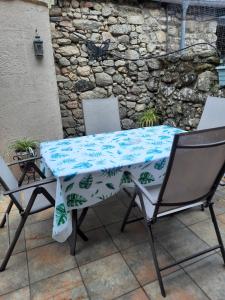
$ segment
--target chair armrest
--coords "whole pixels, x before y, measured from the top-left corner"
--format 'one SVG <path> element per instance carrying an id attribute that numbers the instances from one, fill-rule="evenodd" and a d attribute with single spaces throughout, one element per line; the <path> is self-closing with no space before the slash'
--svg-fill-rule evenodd
<path id="1" fill-rule="evenodd" d="M 17 192 L 31 188 L 32 188 L 45 185 L 49 183 L 55 182 L 56 180 L 56 178 L 54 177 L 49 177 L 51 178 L 46 178 L 46 179 L 31 183 L 31 184 L 24 185 L 15 189 L 7 191 L 3 193 L 3 196 L 5 196 L 16 193 Z"/>
<path id="2" fill-rule="evenodd" d="M 155 206 L 157 204 L 152 201 L 151 200 L 151 196 L 147 189 L 142 185 L 140 183 L 133 175 L 129 173 L 130 175 L 131 180 L 133 181 L 136 187 L 140 192 L 144 194 L 147 199 L 151 202 L 151 204 Z"/>
<path id="3" fill-rule="evenodd" d="M 32 161 L 43 158 L 40 156 L 33 156 L 35 157 L 31 157 L 23 160 L 19 160 L 14 162 L 9 163 L 8 166 L 11 166 L 22 163 Z"/>

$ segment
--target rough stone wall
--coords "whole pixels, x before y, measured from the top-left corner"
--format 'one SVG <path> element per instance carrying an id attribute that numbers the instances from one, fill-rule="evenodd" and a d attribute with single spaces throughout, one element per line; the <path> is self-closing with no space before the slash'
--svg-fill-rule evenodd
<path id="1" fill-rule="evenodd" d="M 205 51 L 201 49 L 164 57 L 145 59 L 145 55 L 160 55 L 165 54 L 167 37 L 166 32 L 166 17 L 165 10 L 154 4 L 143 5 L 141 9 L 138 5 L 120 5 L 116 3 L 102 2 L 98 3 L 87 1 L 80 2 L 75 0 L 69 1 L 60 0 L 58 6 L 51 7 L 50 14 L 53 44 L 55 55 L 56 69 L 62 119 L 65 136 L 82 135 L 84 131 L 84 126 L 81 99 L 104 98 L 113 95 L 117 96 L 119 100 L 122 127 L 126 129 L 136 127 L 138 116 L 149 107 L 154 107 L 160 117 L 161 123 L 168 123 L 187 129 L 196 127 L 207 95 L 223 95 L 223 91 L 219 90 L 217 73 L 215 67 L 220 62 L 214 51 L 208 47 Z M 111 40 L 110 50 L 107 59 L 102 61 L 90 61 L 87 50 L 83 40 L 73 33 L 79 33 L 96 43 L 109 39 Z M 215 42 L 215 24 L 209 24 L 204 29 L 205 36 Z M 176 22 L 174 26 L 169 27 L 169 37 L 178 42 L 179 33 Z M 193 24 L 188 24 L 188 39 L 197 39 Z M 203 40 L 203 36 L 200 31 L 199 35 Z"/>

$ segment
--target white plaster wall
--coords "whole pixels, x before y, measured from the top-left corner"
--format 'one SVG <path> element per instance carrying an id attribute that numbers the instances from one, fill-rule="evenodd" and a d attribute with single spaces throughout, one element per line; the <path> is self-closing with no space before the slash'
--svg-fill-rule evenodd
<path id="1" fill-rule="evenodd" d="M 11 0 L 0 0 L 0 154 L 4 155 L 8 149 L 8 145 L 13 141 L 19 138 L 28 137 L 41 141 L 62 138 L 62 128 L 54 64 L 51 40 L 48 8 L 44 6 L 31 1 Z M 44 55 L 43 59 L 39 60 L 35 57 L 33 47 L 33 41 L 36 27 L 44 42 Z"/>

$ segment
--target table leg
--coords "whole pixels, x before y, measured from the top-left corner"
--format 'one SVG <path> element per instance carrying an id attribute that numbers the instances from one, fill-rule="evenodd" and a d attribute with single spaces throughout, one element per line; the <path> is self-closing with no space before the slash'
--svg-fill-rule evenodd
<path id="1" fill-rule="evenodd" d="M 77 210 L 72 210 L 72 232 L 68 240 L 70 245 L 70 254 L 74 256 L 75 256 L 76 245 L 77 237 Z"/>
<path id="2" fill-rule="evenodd" d="M 88 241 L 88 237 L 81 231 L 80 226 L 82 223 L 87 213 L 88 209 L 89 208 L 84 208 L 78 220 L 77 215 L 77 210 L 72 210 L 72 232 L 68 240 L 70 245 L 70 254 L 74 256 L 75 256 L 76 245 L 77 237 L 77 233 L 84 241 Z"/>

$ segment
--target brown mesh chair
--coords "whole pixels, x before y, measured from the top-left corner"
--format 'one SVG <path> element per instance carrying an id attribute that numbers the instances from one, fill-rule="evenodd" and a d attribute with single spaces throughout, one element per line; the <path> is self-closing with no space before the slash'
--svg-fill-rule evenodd
<path id="1" fill-rule="evenodd" d="M 137 193 L 133 198 L 127 212 L 121 228 L 122 232 L 127 224 L 141 219 L 127 221 L 132 208 L 135 202 L 141 209 L 149 235 L 149 239 L 157 275 L 162 295 L 166 296 L 160 272 L 164 270 L 186 261 L 214 250 L 220 248 L 223 260 L 225 264 L 225 251 L 216 219 L 214 211 L 212 198 L 223 175 L 225 170 L 225 127 L 218 128 L 179 134 L 175 135 L 167 170 L 162 185 L 146 188 L 130 175 L 135 184 Z M 168 266 L 160 267 L 159 266 L 154 245 L 154 239 L 152 231 L 152 225 L 157 222 L 158 218 L 195 206 L 202 206 L 200 205 L 208 206 L 219 244 L 180 260 Z"/>

